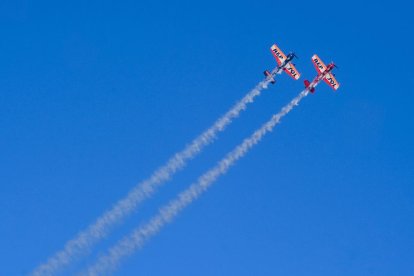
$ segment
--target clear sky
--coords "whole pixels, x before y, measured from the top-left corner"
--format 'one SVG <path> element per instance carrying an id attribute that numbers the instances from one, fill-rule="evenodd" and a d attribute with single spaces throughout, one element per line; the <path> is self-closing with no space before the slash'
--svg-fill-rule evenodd
<path id="1" fill-rule="evenodd" d="M 315 52 L 327 63 L 333 60 L 339 65 L 336 75 L 341 87 L 336 94 L 323 83 L 283 120 L 281 124 L 201 197 L 141 250 L 124 261 L 116 273 L 121 275 L 411 275 L 414 270 L 414 183 L 413 62 L 412 3 L 397 0 L 383 4 L 366 4 L 362 1 L 272 1 L 248 3 L 241 1 L 137 1 L 0 1 L 0 229 L 0 275 L 24 275 L 43 262 L 154 170 L 198 135 L 263 78 L 262 71 L 276 66 L 268 48 L 275 42 L 286 52 L 295 51 L 300 59 L 294 61 L 303 78 L 296 82 L 284 74 L 206 150 L 121 225 L 86 258 L 62 272 L 69 275 L 83 268 L 126 233 L 155 214 L 157 209 L 193 181 L 302 90 L 304 79 L 316 76 L 310 58 Z"/>

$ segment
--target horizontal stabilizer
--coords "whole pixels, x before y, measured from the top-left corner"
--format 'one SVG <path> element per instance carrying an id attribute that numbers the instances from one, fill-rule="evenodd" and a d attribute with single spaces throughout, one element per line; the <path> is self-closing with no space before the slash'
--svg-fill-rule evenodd
<path id="1" fill-rule="evenodd" d="M 269 79 L 272 84 L 276 84 L 274 83 L 276 82 L 271 73 L 267 70 L 266 70 L 263 72 L 267 79 Z"/>
<path id="2" fill-rule="evenodd" d="M 305 88 L 308 88 L 309 87 L 311 83 L 310 84 L 309 80 L 304 80 Z M 316 88 L 312 87 L 308 90 L 312 93 L 314 93 L 315 89 Z"/>

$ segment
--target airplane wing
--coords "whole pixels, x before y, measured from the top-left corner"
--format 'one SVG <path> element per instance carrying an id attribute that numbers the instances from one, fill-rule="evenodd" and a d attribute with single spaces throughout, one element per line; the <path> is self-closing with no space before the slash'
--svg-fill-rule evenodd
<path id="1" fill-rule="evenodd" d="M 326 74 L 323 80 L 330 86 L 335 90 L 337 90 L 338 89 L 340 85 L 335 78 L 331 73 L 327 73 L 329 74 Z"/>
<path id="2" fill-rule="evenodd" d="M 270 49 L 277 62 L 279 66 L 286 60 L 286 55 L 278 48 L 276 44 L 273 44 Z"/>
<path id="3" fill-rule="evenodd" d="M 315 53 L 312 57 L 312 61 L 314 65 L 316 70 L 317 70 L 319 74 L 323 73 L 326 69 L 327 68 L 326 66 L 316 54 Z"/>
<path id="4" fill-rule="evenodd" d="M 293 79 L 298 80 L 300 77 L 300 73 L 296 70 L 295 66 L 291 63 L 289 63 L 285 66 L 284 70 L 286 73 L 290 75 Z"/>

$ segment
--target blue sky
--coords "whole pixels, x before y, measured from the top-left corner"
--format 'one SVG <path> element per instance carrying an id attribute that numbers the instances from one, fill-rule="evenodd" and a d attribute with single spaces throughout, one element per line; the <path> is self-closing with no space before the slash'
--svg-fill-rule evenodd
<path id="1" fill-rule="evenodd" d="M 414 269 L 413 139 L 413 72 L 412 4 L 400 1 L 371 5 L 358 1 L 304 2 L 266 2 L 248 3 L 241 1 L 158 1 L 153 4 L 130 1 L 31 1 L 15 0 L 0 3 L 0 134 L 0 203 L 1 275 L 25 275 L 49 257 L 154 170 L 187 144 L 262 79 L 262 71 L 276 66 L 268 48 L 275 42 L 286 52 L 295 51 L 300 58 L 295 63 L 303 78 L 296 82 L 284 75 L 236 120 L 219 139 L 121 225 L 86 258 L 63 271 L 63 276 L 78 271 L 134 227 L 151 217 L 160 206 L 193 181 L 302 90 L 304 79 L 316 76 L 310 58 L 315 52 L 326 62 L 334 60 L 340 68 L 335 74 L 342 87 L 336 93 L 322 84 L 283 120 L 281 124 L 201 197 L 141 250 L 123 262 L 116 274 L 126 275 L 409 275 Z"/>

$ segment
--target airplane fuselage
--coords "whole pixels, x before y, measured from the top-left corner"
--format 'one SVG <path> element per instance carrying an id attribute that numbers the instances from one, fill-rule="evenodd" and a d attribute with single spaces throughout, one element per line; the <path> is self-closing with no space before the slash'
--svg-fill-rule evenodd
<path id="1" fill-rule="evenodd" d="M 334 66 L 332 63 L 328 65 L 325 71 L 317 75 L 314 79 L 309 86 L 310 88 L 314 88 L 319 82 L 323 80 L 326 75 L 331 72 L 334 67 Z"/>
<path id="2" fill-rule="evenodd" d="M 276 75 L 280 74 L 284 71 L 291 77 L 296 80 L 300 78 L 300 74 L 296 69 L 293 63 L 291 63 L 292 59 L 297 56 L 292 52 L 291 52 L 287 55 L 286 55 L 278 48 L 276 44 L 273 44 L 270 48 L 272 54 L 276 60 L 278 64 L 277 68 L 276 66 L 272 71 L 265 70 L 264 73 L 265 77 L 266 75 L 266 80 L 271 82 L 274 83 L 275 81 L 274 79 Z"/>
<path id="3" fill-rule="evenodd" d="M 294 57 L 292 54 L 288 54 L 288 55 L 285 60 L 281 65 L 277 67 L 272 71 L 272 75 L 274 76 L 280 72 L 291 62 Z"/>
<path id="4" fill-rule="evenodd" d="M 287 55 L 286 59 L 282 65 L 281 67 L 283 67 L 287 65 L 287 64 L 293 60 L 294 56 L 294 55 L 290 53 L 290 54 Z"/>
<path id="5" fill-rule="evenodd" d="M 314 93 L 315 89 L 315 88 L 322 80 L 328 84 L 332 89 L 336 91 L 339 87 L 339 83 L 336 80 L 333 73 L 330 72 L 337 66 L 332 62 L 330 63 L 326 66 L 320 58 L 315 54 L 314 54 L 311 59 L 313 63 L 318 74 L 317 75 L 313 80 L 312 82 L 305 80 L 304 82 L 306 90 L 311 93 Z"/>

